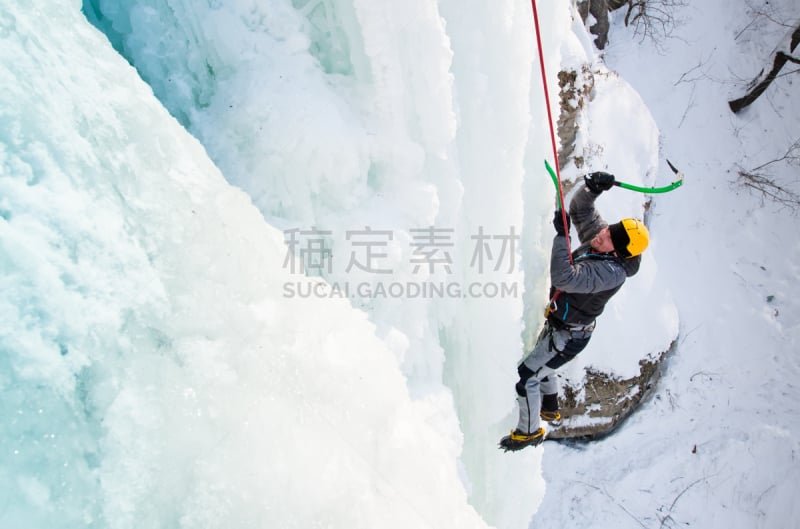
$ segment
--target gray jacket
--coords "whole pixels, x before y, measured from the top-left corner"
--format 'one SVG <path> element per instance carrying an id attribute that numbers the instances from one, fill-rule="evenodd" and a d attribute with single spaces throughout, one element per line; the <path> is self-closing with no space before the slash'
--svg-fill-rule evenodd
<path id="1" fill-rule="evenodd" d="M 578 233 L 581 244 L 573 253 L 573 263 L 570 265 L 566 236 L 555 236 L 551 254 L 550 272 L 551 276 L 551 298 L 554 294 L 556 289 L 562 292 L 556 301 L 557 309 L 553 316 L 568 323 L 589 324 L 602 312 L 606 303 L 619 289 L 627 277 L 634 275 L 639 270 L 640 256 L 624 259 L 611 254 L 598 254 L 591 248 L 590 241 L 600 230 L 608 226 L 593 206 L 597 196 L 582 185 L 571 201 L 569 208 L 570 217 Z"/>

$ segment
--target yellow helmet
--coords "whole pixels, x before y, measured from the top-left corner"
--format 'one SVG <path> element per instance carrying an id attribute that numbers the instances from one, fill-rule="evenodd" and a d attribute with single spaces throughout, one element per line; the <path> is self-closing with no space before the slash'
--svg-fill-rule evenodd
<path id="1" fill-rule="evenodd" d="M 630 258 L 641 254 L 647 247 L 649 243 L 649 231 L 642 221 L 632 218 L 626 218 L 617 223 L 609 226 L 611 239 L 617 254 L 624 258 Z"/>

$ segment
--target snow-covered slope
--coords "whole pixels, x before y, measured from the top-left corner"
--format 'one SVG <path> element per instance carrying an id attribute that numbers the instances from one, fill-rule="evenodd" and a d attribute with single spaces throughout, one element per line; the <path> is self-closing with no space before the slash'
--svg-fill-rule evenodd
<path id="1" fill-rule="evenodd" d="M 798 460 L 798 387 L 800 319 L 796 280 L 800 255 L 797 214 L 748 192 L 736 182 L 739 169 L 751 169 L 779 157 L 800 137 L 800 107 L 792 74 L 779 78 L 762 98 L 738 116 L 731 113 L 726 102 L 744 94 L 747 80 L 754 78 L 786 31 L 777 21 L 791 20 L 792 2 L 695 2 L 675 14 L 680 21 L 674 35 L 657 47 L 635 35 L 616 19 L 604 60 L 638 91 L 659 126 L 662 155 L 671 158 L 687 175 L 681 189 L 654 200 L 651 218 L 654 251 L 658 253 L 658 279 L 672 294 L 680 316 L 680 340 L 652 399 L 613 436 L 583 448 L 546 447 L 543 465 L 547 491 L 533 527 L 647 527 L 770 528 L 797 526 Z M 778 184 L 797 192 L 797 166 L 779 163 L 767 169 Z M 600 136 L 607 146 L 623 140 L 622 149 L 628 146 L 625 126 L 621 138 L 615 127 Z"/>

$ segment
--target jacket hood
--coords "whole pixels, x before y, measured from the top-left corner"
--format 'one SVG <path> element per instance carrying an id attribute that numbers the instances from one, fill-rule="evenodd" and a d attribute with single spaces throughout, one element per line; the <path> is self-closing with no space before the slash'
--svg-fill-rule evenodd
<path id="1" fill-rule="evenodd" d="M 622 265 L 628 278 L 636 274 L 639 270 L 640 265 L 641 261 L 641 255 L 637 255 L 637 256 L 625 259 L 626 258 L 620 258 L 619 261 Z"/>

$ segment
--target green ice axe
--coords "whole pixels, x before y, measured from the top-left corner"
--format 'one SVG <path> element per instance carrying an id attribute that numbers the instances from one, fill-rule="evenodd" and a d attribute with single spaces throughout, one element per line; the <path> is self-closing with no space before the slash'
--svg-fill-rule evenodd
<path id="1" fill-rule="evenodd" d="M 618 186 L 622 188 L 643 193 L 663 193 L 671 191 L 679 187 L 683 184 L 684 174 L 680 171 L 667 159 L 666 161 L 671 170 L 675 173 L 678 178 L 677 180 L 666 186 L 656 188 L 656 187 L 645 188 L 629 184 L 623 182 L 615 181 L 614 185 Z"/>
<path id="2" fill-rule="evenodd" d="M 548 162 L 547 160 L 544 161 L 546 169 L 550 175 L 556 189 L 556 205 L 557 205 L 556 209 L 562 209 L 561 199 L 559 191 L 559 184 L 557 176 L 555 172 Z"/>
<path id="3" fill-rule="evenodd" d="M 667 163 L 672 171 L 678 176 L 677 180 L 666 186 L 660 187 L 650 187 L 648 188 L 637 186 L 623 182 L 615 181 L 613 185 L 626 189 L 643 193 L 663 193 L 671 191 L 679 187 L 683 184 L 683 180 L 684 176 L 682 172 L 677 169 L 668 159 Z M 545 166 L 557 188 L 557 178 L 553 170 L 547 161 L 545 159 Z M 557 199 L 559 209 L 561 207 L 560 198 Z"/>

